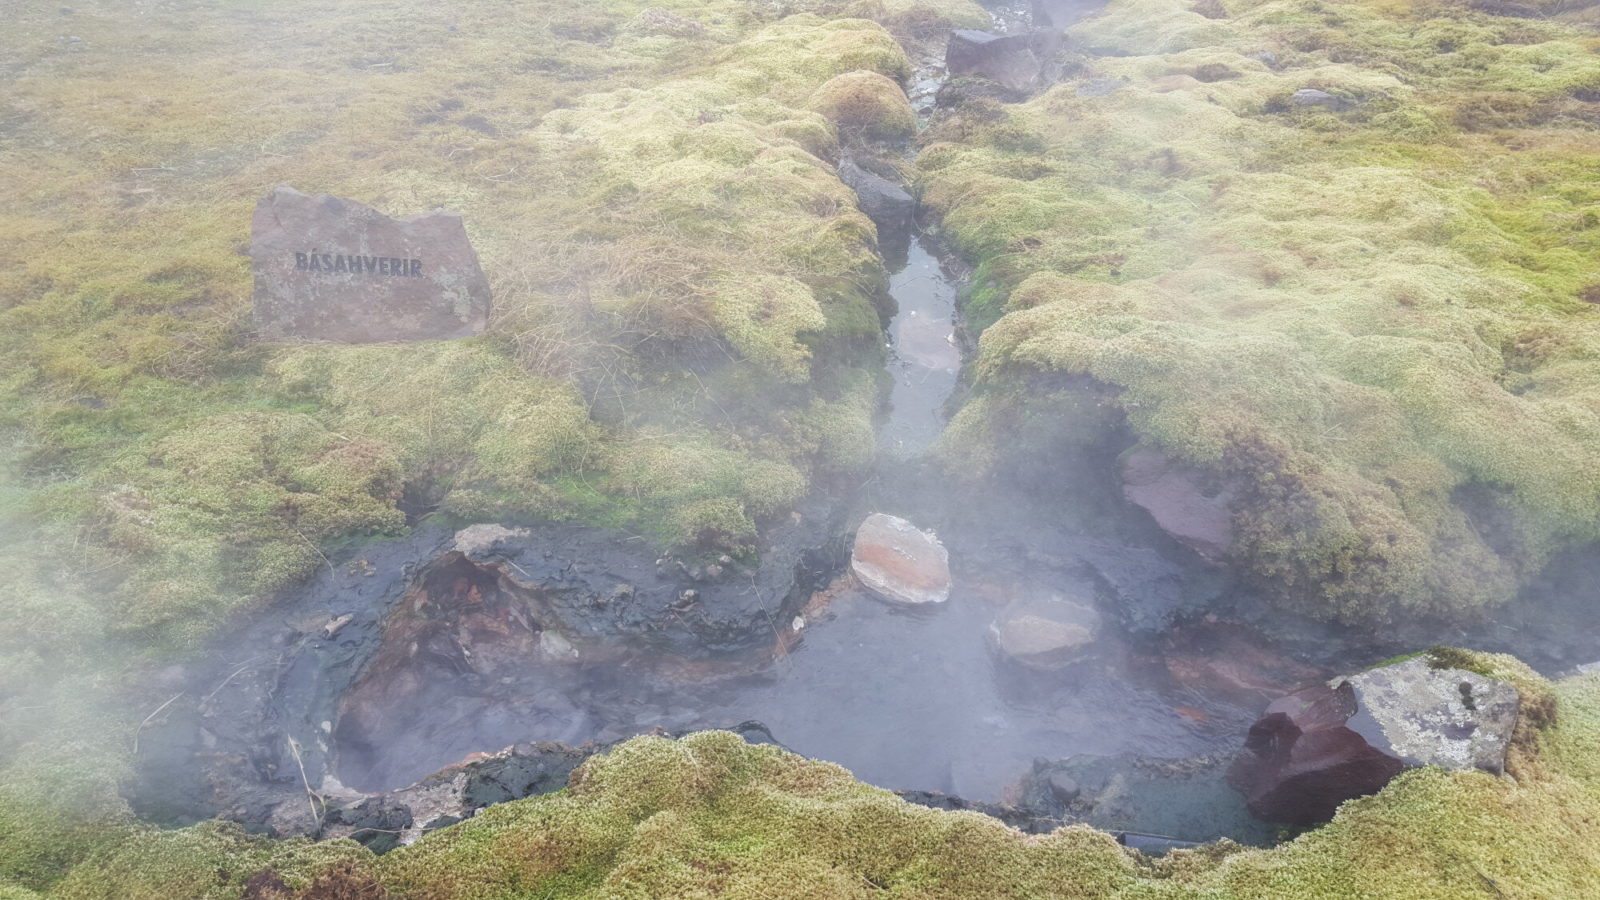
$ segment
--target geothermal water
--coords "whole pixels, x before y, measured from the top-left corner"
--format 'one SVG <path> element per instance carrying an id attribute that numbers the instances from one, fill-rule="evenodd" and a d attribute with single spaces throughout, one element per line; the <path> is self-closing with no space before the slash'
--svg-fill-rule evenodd
<path id="1" fill-rule="evenodd" d="M 1220 760 L 1235 749 L 1259 704 L 1219 701 L 1175 691 L 1162 665 L 1118 638 L 1109 610 L 1097 641 L 1080 662 L 1061 670 L 1036 671 L 1005 660 L 988 643 L 988 627 L 1003 602 L 1021 593 L 1062 593 L 1105 608 L 1104 589 L 1092 579 L 1013 557 L 965 556 L 955 547 L 953 596 L 935 609 L 907 609 L 873 598 L 845 577 L 817 596 L 798 620 L 774 623 L 776 652 L 740 663 L 691 665 L 637 654 L 594 664 L 530 661 L 513 675 L 486 679 L 438 665 L 413 674 L 421 686 L 382 714 L 393 717 L 380 740 L 339 743 L 335 767 L 342 782 L 362 790 L 396 789 L 469 755 L 525 741 L 611 741 L 657 729 L 675 733 L 760 721 L 783 744 L 798 753 L 842 764 L 867 782 L 893 789 L 940 792 L 983 803 L 1015 800 L 1016 785 L 1035 759 L 1057 760 L 1081 754 L 1099 757 Z M 944 405 L 956 387 L 962 358 L 955 331 L 957 285 L 927 241 L 915 235 L 889 283 L 898 310 L 889 327 L 888 372 L 894 380 L 879 438 L 884 461 L 860 493 L 855 517 L 878 510 L 918 517 L 916 509 L 897 508 L 934 489 L 918 458 L 945 427 Z M 1163 820 L 1147 810 L 1100 824 L 1199 840 L 1225 835 L 1259 841 L 1261 831 L 1221 782 L 1220 765 L 1185 783 L 1197 792 L 1193 803 Z"/>

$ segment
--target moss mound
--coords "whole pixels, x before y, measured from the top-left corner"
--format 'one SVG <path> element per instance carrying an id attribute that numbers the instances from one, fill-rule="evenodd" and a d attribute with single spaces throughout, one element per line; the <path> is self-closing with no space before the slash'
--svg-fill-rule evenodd
<path id="1" fill-rule="evenodd" d="M 905 92 L 892 80 L 876 72 L 852 72 L 839 75 L 822 84 L 810 98 L 809 106 L 825 116 L 843 131 L 876 140 L 891 140 L 908 136 L 915 131 L 916 121 Z"/>
<path id="2" fill-rule="evenodd" d="M 1230 19 L 1210 19 L 1175 1 L 1116 2 L 1071 32 L 1078 44 L 1117 55 L 1086 59 L 1083 76 L 1019 107 L 970 102 L 932 129 L 921 162 L 927 203 L 939 211 L 953 241 L 980 266 L 968 311 L 984 332 L 975 397 L 949 435 L 952 454 L 994 470 L 1016 465 L 1015 454 L 1060 452 L 1052 420 L 1075 417 L 1071 390 L 1043 397 L 1042 384 L 1095 382 L 1141 441 L 1208 472 L 1237 491 L 1235 561 L 1286 603 L 1324 617 L 1371 622 L 1418 612 L 1458 614 L 1507 600 L 1557 549 L 1600 539 L 1600 312 L 1585 296 L 1600 279 L 1600 180 L 1596 180 L 1596 106 L 1583 98 L 1600 68 L 1587 33 L 1443 5 L 1232 3 Z M 1304 89 L 1332 98 L 1308 106 Z"/>

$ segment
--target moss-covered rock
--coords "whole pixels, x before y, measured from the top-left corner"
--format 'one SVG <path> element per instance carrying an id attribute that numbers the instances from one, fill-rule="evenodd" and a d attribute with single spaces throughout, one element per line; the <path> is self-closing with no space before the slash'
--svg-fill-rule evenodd
<path id="1" fill-rule="evenodd" d="M 916 120 L 905 93 L 897 83 L 878 73 L 862 71 L 841 74 L 822 84 L 810 98 L 809 106 L 824 115 L 843 132 L 875 140 L 891 140 L 908 136 L 915 130 Z"/>

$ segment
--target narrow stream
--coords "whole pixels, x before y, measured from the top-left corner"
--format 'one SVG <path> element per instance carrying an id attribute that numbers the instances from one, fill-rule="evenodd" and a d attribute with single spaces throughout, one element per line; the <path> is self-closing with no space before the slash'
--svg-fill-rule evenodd
<path id="1" fill-rule="evenodd" d="M 888 417 L 880 429 L 879 449 L 894 457 L 910 457 L 922 453 L 937 439 L 944 426 L 943 406 L 955 390 L 962 360 L 955 332 L 957 288 L 921 234 L 914 234 L 903 265 L 890 275 L 890 291 L 899 308 L 889 327 L 890 357 L 887 369 L 893 380 Z"/>

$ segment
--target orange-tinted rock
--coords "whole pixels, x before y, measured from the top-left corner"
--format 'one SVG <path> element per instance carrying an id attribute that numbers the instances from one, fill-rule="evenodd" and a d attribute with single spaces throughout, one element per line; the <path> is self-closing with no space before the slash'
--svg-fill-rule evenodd
<path id="1" fill-rule="evenodd" d="M 851 572 L 868 590 L 887 600 L 909 604 L 941 603 L 949 599 L 950 577 L 947 552 L 933 533 L 920 530 L 904 519 L 883 514 L 872 514 L 858 528 L 851 559 Z"/>

